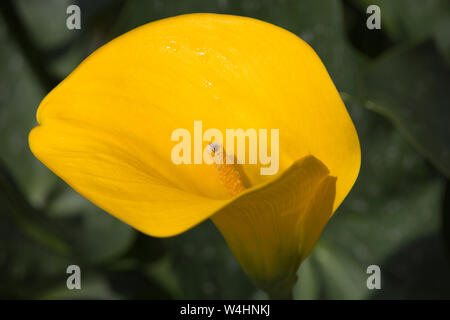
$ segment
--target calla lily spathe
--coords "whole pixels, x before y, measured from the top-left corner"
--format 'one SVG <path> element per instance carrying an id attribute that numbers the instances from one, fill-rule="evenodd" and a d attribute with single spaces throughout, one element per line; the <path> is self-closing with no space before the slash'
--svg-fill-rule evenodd
<path id="1" fill-rule="evenodd" d="M 103 209 L 146 234 L 163 237 L 179 234 L 208 218 L 212 218 L 245 271 L 262 288 L 271 292 L 285 292 L 295 283 L 296 270 L 312 249 L 328 220 L 350 190 L 357 177 L 360 165 L 360 149 L 356 131 L 338 92 L 319 58 L 307 44 L 290 32 L 265 22 L 245 17 L 213 14 L 189 14 L 153 22 L 126 33 L 97 50 L 82 63 L 41 102 L 37 114 L 38 126 L 31 131 L 29 141 L 32 152 L 48 167 L 81 194 Z M 171 160 L 171 150 L 174 144 L 170 139 L 172 131 L 178 128 L 190 128 L 195 120 L 202 120 L 204 128 L 216 128 L 224 132 L 228 128 L 279 128 L 280 161 L 278 174 L 273 177 L 260 175 L 260 165 L 241 165 L 248 182 L 245 191 L 233 196 L 227 193 L 214 165 L 175 165 Z"/>

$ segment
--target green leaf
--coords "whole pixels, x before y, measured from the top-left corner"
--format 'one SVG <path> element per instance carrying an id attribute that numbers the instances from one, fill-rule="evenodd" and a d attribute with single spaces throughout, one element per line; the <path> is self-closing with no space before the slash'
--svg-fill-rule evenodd
<path id="1" fill-rule="evenodd" d="M 167 256 L 157 261 L 159 262 L 154 263 L 148 267 L 148 273 L 154 280 L 158 282 L 161 287 L 165 289 L 173 298 L 182 298 L 181 291 L 180 287 L 174 272 L 173 264 L 172 259 L 168 256 Z"/>
<path id="2" fill-rule="evenodd" d="M 450 258 L 450 180 L 448 179 L 447 179 L 443 198 L 442 205 L 442 229 L 443 235 L 445 242 L 447 254 L 448 254 Z"/>
<path id="3" fill-rule="evenodd" d="M 447 87 L 450 82 L 450 70 L 436 50 L 432 43 L 427 42 L 417 46 L 394 51 L 382 57 L 372 65 L 365 75 L 368 102 L 367 107 L 387 117 L 414 147 L 420 152 L 443 173 L 450 178 L 450 131 L 448 127 L 448 119 L 450 119 L 450 109 L 448 105 L 450 98 L 450 92 Z"/>
<path id="4" fill-rule="evenodd" d="M 327 225 L 318 243 L 305 263 L 314 263 L 314 277 L 302 271 L 303 265 L 300 266 L 297 290 L 303 286 L 302 282 L 315 282 L 314 288 L 320 288 L 319 294 L 312 292 L 321 299 L 352 299 L 371 298 L 373 291 L 366 289 L 367 267 L 374 264 L 381 267 L 382 275 L 389 273 L 392 265 L 389 261 L 390 257 L 403 248 L 423 237 L 439 230 L 440 216 L 440 201 L 443 188 L 443 180 L 436 176 L 434 171 L 401 135 L 392 128 L 387 120 L 377 114 L 365 109 L 356 101 L 346 101 L 355 123 L 361 143 L 362 161 L 361 171 L 356 183 L 349 195 Z M 378 293 L 381 297 L 390 295 L 388 288 Z M 431 275 L 423 274 L 424 281 Z"/>
<path id="5" fill-rule="evenodd" d="M 418 239 L 396 251 L 389 257 L 381 268 L 381 290 L 372 290 L 371 299 L 450 299 L 450 262 L 449 257 L 443 242 L 442 236 L 436 233 L 432 233 Z"/>
<path id="6" fill-rule="evenodd" d="M 82 268 L 82 275 L 81 288 L 80 290 L 76 289 L 70 290 L 67 288 L 65 280 L 61 280 L 59 285 L 45 291 L 38 297 L 39 299 L 50 300 L 60 299 L 67 300 L 103 299 L 107 299 L 112 300 L 123 299 L 123 296 L 114 291 L 109 284 L 107 277 L 96 274 L 91 274 L 85 275 Z"/>
<path id="7" fill-rule="evenodd" d="M 44 219 L 43 213 L 37 210 L 29 204 L 25 197 L 20 190 L 18 186 L 1 161 L 0 162 L 0 202 L 1 214 L 15 222 L 23 233 L 31 239 L 61 254 L 68 254 L 70 249 L 60 234 L 58 234 L 51 222 Z"/>
<path id="8" fill-rule="evenodd" d="M 66 221 L 62 227 L 70 242 L 74 249 L 76 257 L 86 263 L 95 264 L 111 261 L 127 252 L 135 243 L 137 231 L 111 215 L 105 212 L 80 195 L 64 183 L 60 181 L 57 185 L 59 190 L 53 201 L 48 201 L 46 209 L 48 212 L 49 219 Z M 147 242 L 143 240 L 145 248 Z M 147 252 L 151 256 L 152 252 Z"/>
<path id="9" fill-rule="evenodd" d="M 449 13 L 442 19 L 436 24 L 435 31 L 435 35 L 434 33 L 436 43 L 438 48 L 439 49 L 441 54 L 445 57 L 447 64 L 450 65 L 450 13 Z"/>
<path id="10" fill-rule="evenodd" d="M 166 291 L 164 287 L 157 281 L 140 269 L 136 269 L 132 270 L 121 270 L 107 271 L 106 274 L 111 288 L 117 293 L 130 299 L 170 299 L 171 297 L 170 293 Z"/>
<path id="11" fill-rule="evenodd" d="M 378 115 L 353 102 L 348 104 L 356 125 L 362 147 L 362 164 L 360 173 L 356 183 L 351 192 L 334 215 L 325 229 L 317 247 L 312 251 L 312 259 L 325 246 L 330 252 L 325 254 L 330 259 L 316 259 L 319 263 L 320 279 L 325 282 L 322 298 L 369 298 L 373 292 L 365 288 L 367 276 L 365 273 L 368 265 L 379 265 L 383 274 L 390 272 L 392 266 L 388 261 L 398 250 L 423 237 L 439 230 L 440 216 L 440 201 L 443 188 L 443 179 L 436 177 L 434 172 L 398 132 L 394 131 L 387 121 Z M 348 280 L 340 279 L 339 270 L 346 270 Z M 343 289 L 345 281 L 349 282 L 350 289 L 346 293 Z M 391 294 L 383 289 L 379 294 L 382 296 Z M 350 274 L 358 275 L 356 280 Z M 424 279 L 431 275 L 423 274 Z"/>
<path id="12" fill-rule="evenodd" d="M 297 300 L 313 300 L 319 298 L 321 289 L 320 274 L 317 270 L 318 264 L 315 260 L 315 255 L 310 255 L 302 264 L 297 273 L 298 279 L 296 284 L 293 289 L 293 298 Z"/>
<path id="13" fill-rule="evenodd" d="M 76 229 L 71 232 L 74 247 L 81 259 L 85 262 L 95 264 L 102 263 L 113 260 L 126 252 L 132 245 L 136 237 L 136 231 L 126 224 L 105 212 L 92 206 L 92 209 L 83 212 L 81 216 L 81 223 Z"/>
<path id="14" fill-rule="evenodd" d="M 348 249 L 343 250 L 328 244 L 325 245 L 323 240 L 322 243 L 315 248 L 314 255 L 312 256 L 317 262 L 318 267 L 321 274 L 321 278 L 322 296 L 328 299 L 361 299 L 365 297 L 367 291 L 365 270 L 358 261 L 350 258 L 347 253 Z"/>
<path id="15" fill-rule="evenodd" d="M 178 236 L 167 239 L 171 253 L 173 270 L 177 278 L 184 299 L 248 299 L 255 293 L 256 289 L 250 282 L 231 253 L 224 240 L 211 221 L 208 220 L 200 225 Z"/>
<path id="16" fill-rule="evenodd" d="M 70 38 L 75 33 L 66 27 L 66 20 L 69 15 L 66 14 L 66 8 L 70 5 L 68 2 L 56 0 L 48 0 L 45 5 L 38 1 L 19 0 L 14 2 L 21 15 L 22 19 L 26 21 L 27 28 L 30 32 L 33 39 L 39 43 L 40 47 L 49 47 L 57 44 Z M 52 17 L 51 21 L 48 17 Z"/>
<path id="17" fill-rule="evenodd" d="M 36 112 L 38 104 L 43 97 L 43 93 L 29 67 L 14 44 L 9 37 L 4 23 L 0 23 L 0 67 L 0 144 L 2 148 L 0 159 L 4 161 L 14 179 L 19 184 L 19 189 L 25 193 L 26 197 L 34 205 L 43 205 L 45 197 L 54 184 L 57 178 L 42 164 L 33 156 L 28 146 L 28 133 L 36 124 Z"/>

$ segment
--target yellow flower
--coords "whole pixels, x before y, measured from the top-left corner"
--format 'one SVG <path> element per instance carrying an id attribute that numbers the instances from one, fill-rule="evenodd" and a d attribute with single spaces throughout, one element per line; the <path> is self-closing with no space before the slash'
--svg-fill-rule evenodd
<path id="1" fill-rule="evenodd" d="M 290 32 L 270 24 L 250 18 L 213 14 L 189 14 L 153 22 L 131 31 L 107 44 L 92 54 L 43 100 L 37 112 L 38 126 L 31 131 L 29 138 L 30 147 L 35 156 L 82 195 L 103 209 L 146 234 L 163 237 L 179 234 L 211 217 L 246 273 L 261 288 L 275 295 L 283 295 L 291 289 L 295 281 L 297 268 L 310 252 L 330 217 L 348 193 L 355 181 L 360 167 L 360 148 L 356 131 L 343 103 L 325 68 L 315 53 L 307 44 Z M 222 132 L 228 129 L 279 129 L 279 171 L 274 175 L 261 175 L 262 164 L 175 164 L 170 157 L 175 143 L 171 139 L 172 132 L 179 128 L 193 129 L 194 121 L 202 121 L 203 129 L 216 128 Z M 202 150 L 208 147 L 209 141 L 201 141 Z"/>

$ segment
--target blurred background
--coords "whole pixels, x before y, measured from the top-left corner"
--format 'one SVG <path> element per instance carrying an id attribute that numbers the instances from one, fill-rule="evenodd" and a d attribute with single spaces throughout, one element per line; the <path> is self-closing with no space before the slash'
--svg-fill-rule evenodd
<path id="1" fill-rule="evenodd" d="M 320 56 L 343 98 L 358 131 L 362 149 L 362 167 L 356 185 L 329 223 L 315 249 L 298 271 L 299 279 L 294 291 L 295 299 L 359 299 L 450 298 L 450 106 L 450 2 L 443 0 L 242 0 L 131 0 L 127 1 L 51 0 L 1 0 L 0 8 L 0 298 L 13 299 L 141 299 L 217 298 L 240 299 L 266 298 L 265 294 L 255 288 L 245 276 L 219 233 L 209 220 L 176 238 L 158 239 L 141 234 L 91 204 L 71 189 L 38 161 L 30 152 L 27 141 L 28 132 L 36 124 L 35 115 L 38 105 L 45 95 L 95 49 L 121 34 L 148 22 L 184 13 L 209 12 L 233 14 L 259 18 L 290 30 L 310 44 Z M 82 272 L 82 290 L 68 290 L 66 268 L 72 264 L 80 265 Z M 367 8 L 371 3 L 381 7 L 381 30 L 369 30 L 366 26 Z M 66 9 L 73 3 L 81 8 L 81 30 L 68 30 Z M 374 264 L 381 267 L 381 290 L 368 290 L 366 268 Z"/>

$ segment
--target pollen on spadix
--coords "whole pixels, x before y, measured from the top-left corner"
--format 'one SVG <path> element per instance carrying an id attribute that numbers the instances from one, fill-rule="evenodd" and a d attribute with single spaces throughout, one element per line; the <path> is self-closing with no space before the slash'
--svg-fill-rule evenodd
<path id="1" fill-rule="evenodd" d="M 216 170 L 221 181 L 229 195 L 235 196 L 247 189 L 245 187 L 238 165 L 234 163 L 237 161 L 227 161 L 227 158 L 234 158 L 230 155 L 227 155 L 224 151 L 222 146 L 216 143 L 212 143 L 207 146 L 211 156 L 213 157 Z"/>

